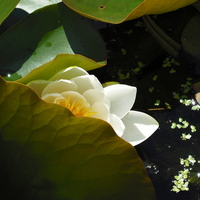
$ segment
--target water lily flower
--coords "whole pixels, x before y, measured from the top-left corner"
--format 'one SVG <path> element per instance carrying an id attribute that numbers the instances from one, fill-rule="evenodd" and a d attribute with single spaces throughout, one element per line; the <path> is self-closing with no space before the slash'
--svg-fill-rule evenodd
<path id="1" fill-rule="evenodd" d="M 70 110 L 75 116 L 81 116 L 97 118 L 108 122 L 119 136 L 130 143 L 134 146 L 141 143 L 153 134 L 158 127 L 158 122 L 150 116 L 144 113 L 136 111 L 130 111 L 135 101 L 137 88 L 122 84 L 111 85 L 104 88 L 97 78 L 93 75 L 88 74 L 86 71 L 79 67 L 69 67 L 57 73 L 48 80 L 36 80 L 32 81 L 27 84 L 30 87 L 45 101 L 58 104 L 63 106 Z"/>

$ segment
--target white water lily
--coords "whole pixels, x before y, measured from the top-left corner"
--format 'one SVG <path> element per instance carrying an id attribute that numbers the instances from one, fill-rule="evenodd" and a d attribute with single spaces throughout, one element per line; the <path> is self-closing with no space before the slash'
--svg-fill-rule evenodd
<path id="1" fill-rule="evenodd" d="M 48 80 L 36 80 L 32 81 L 27 84 L 30 87 L 45 101 L 59 104 L 67 108 L 76 116 L 81 116 L 98 118 L 108 122 L 119 136 L 134 146 L 141 143 L 153 134 L 158 127 L 158 122 L 150 116 L 144 113 L 136 111 L 130 111 L 135 101 L 137 88 L 122 84 L 113 85 L 103 88 L 98 79 L 93 75 L 89 75 L 86 71 L 79 67 L 68 67 L 68 68 L 59 72 Z"/>

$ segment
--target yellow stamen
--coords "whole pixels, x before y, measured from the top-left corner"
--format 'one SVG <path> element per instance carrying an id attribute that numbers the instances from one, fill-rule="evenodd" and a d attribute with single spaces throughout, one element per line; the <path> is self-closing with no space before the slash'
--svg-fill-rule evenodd
<path id="1" fill-rule="evenodd" d="M 70 101 L 70 97 L 67 97 L 69 98 L 63 100 L 62 98 L 62 100 L 58 99 L 57 98 L 56 103 L 65 107 L 71 111 L 75 116 L 84 116 L 89 117 L 93 115 L 98 112 L 93 112 L 91 107 L 87 107 L 85 101 L 84 103 L 82 99 L 81 98 L 78 102 L 74 101 L 71 104 Z"/>

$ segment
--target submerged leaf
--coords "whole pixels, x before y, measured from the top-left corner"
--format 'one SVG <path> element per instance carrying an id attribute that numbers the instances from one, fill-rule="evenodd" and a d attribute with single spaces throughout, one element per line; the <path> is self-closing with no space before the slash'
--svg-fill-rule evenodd
<path id="1" fill-rule="evenodd" d="M 1 93 L 0 100 L 0 144 L 1 160 L 0 165 L 1 199 L 40 200 L 96 200 L 130 200 L 134 199 L 141 200 L 151 200 L 155 199 L 153 187 L 141 162 L 134 148 L 128 143 L 117 136 L 109 124 L 101 120 L 85 117 L 76 117 L 69 112 L 69 110 L 62 106 L 42 101 L 30 88 L 21 84 L 14 82 L 6 82 L 0 78 L 0 89 Z"/>
<path id="2" fill-rule="evenodd" d="M 200 32 L 200 26 L 199 28 L 200 20 L 200 14 L 198 13 L 189 21 L 184 30 L 181 36 L 181 40 L 183 49 L 184 51 L 198 59 L 200 59 L 200 45 L 199 47 L 200 40 L 199 36 Z"/>

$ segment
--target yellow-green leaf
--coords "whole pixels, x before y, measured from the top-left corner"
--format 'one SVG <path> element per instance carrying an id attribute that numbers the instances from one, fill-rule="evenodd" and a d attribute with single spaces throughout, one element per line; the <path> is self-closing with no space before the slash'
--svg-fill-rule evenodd
<path id="1" fill-rule="evenodd" d="M 126 200 L 151 200 L 155 199 L 154 190 L 145 170 L 134 148 L 128 143 L 117 136 L 109 124 L 101 120 L 87 117 L 77 117 L 71 114 L 69 110 L 62 106 L 42 101 L 29 87 L 16 82 L 7 82 L 0 78 L 0 152 L 1 156 L 0 169 L 0 180 L 1 188 L 0 199 L 39 200 Z"/>
<path id="2" fill-rule="evenodd" d="M 64 3 L 69 7 L 80 14 L 93 19 L 111 23 L 122 23 L 122 22 L 140 17 L 146 14 L 158 14 L 167 12 L 175 10 L 193 3 L 197 1 L 198 0 L 141 0 L 123 0 L 125 1 L 117 0 L 108 0 L 104 1 L 100 0 L 86 0 L 88 1 L 82 0 L 63 0 Z"/>
<path id="3" fill-rule="evenodd" d="M 18 4 L 20 0 L 0 0 L 0 26 L 1 24 L 11 12 L 17 5 Z"/>
<path id="4" fill-rule="evenodd" d="M 86 70 L 87 71 L 92 70 L 103 66 L 106 64 L 101 64 L 94 61 L 81 55 L 75 54 L 60 54 L 56 56 L 56 58 L 51 61 L 46 63 L 41 66 L 34 69 L 29 73 L 27 75 L 27 71 L 26 70 L 24 71 L 23 69 L 14 74 L 9 77 L 5 77 L 6 80 L 15 80 L 19 77 L 23 77 L 23 78 L 16 80 L 19 82 L 25 84 L 33 80 L 40 79 L 48 80 L 50 78 L 56 73 L 62 70 L 62 69 L 66 69 L 68 67 L 73 66 L 77 66 L 82 68 Z"/>

